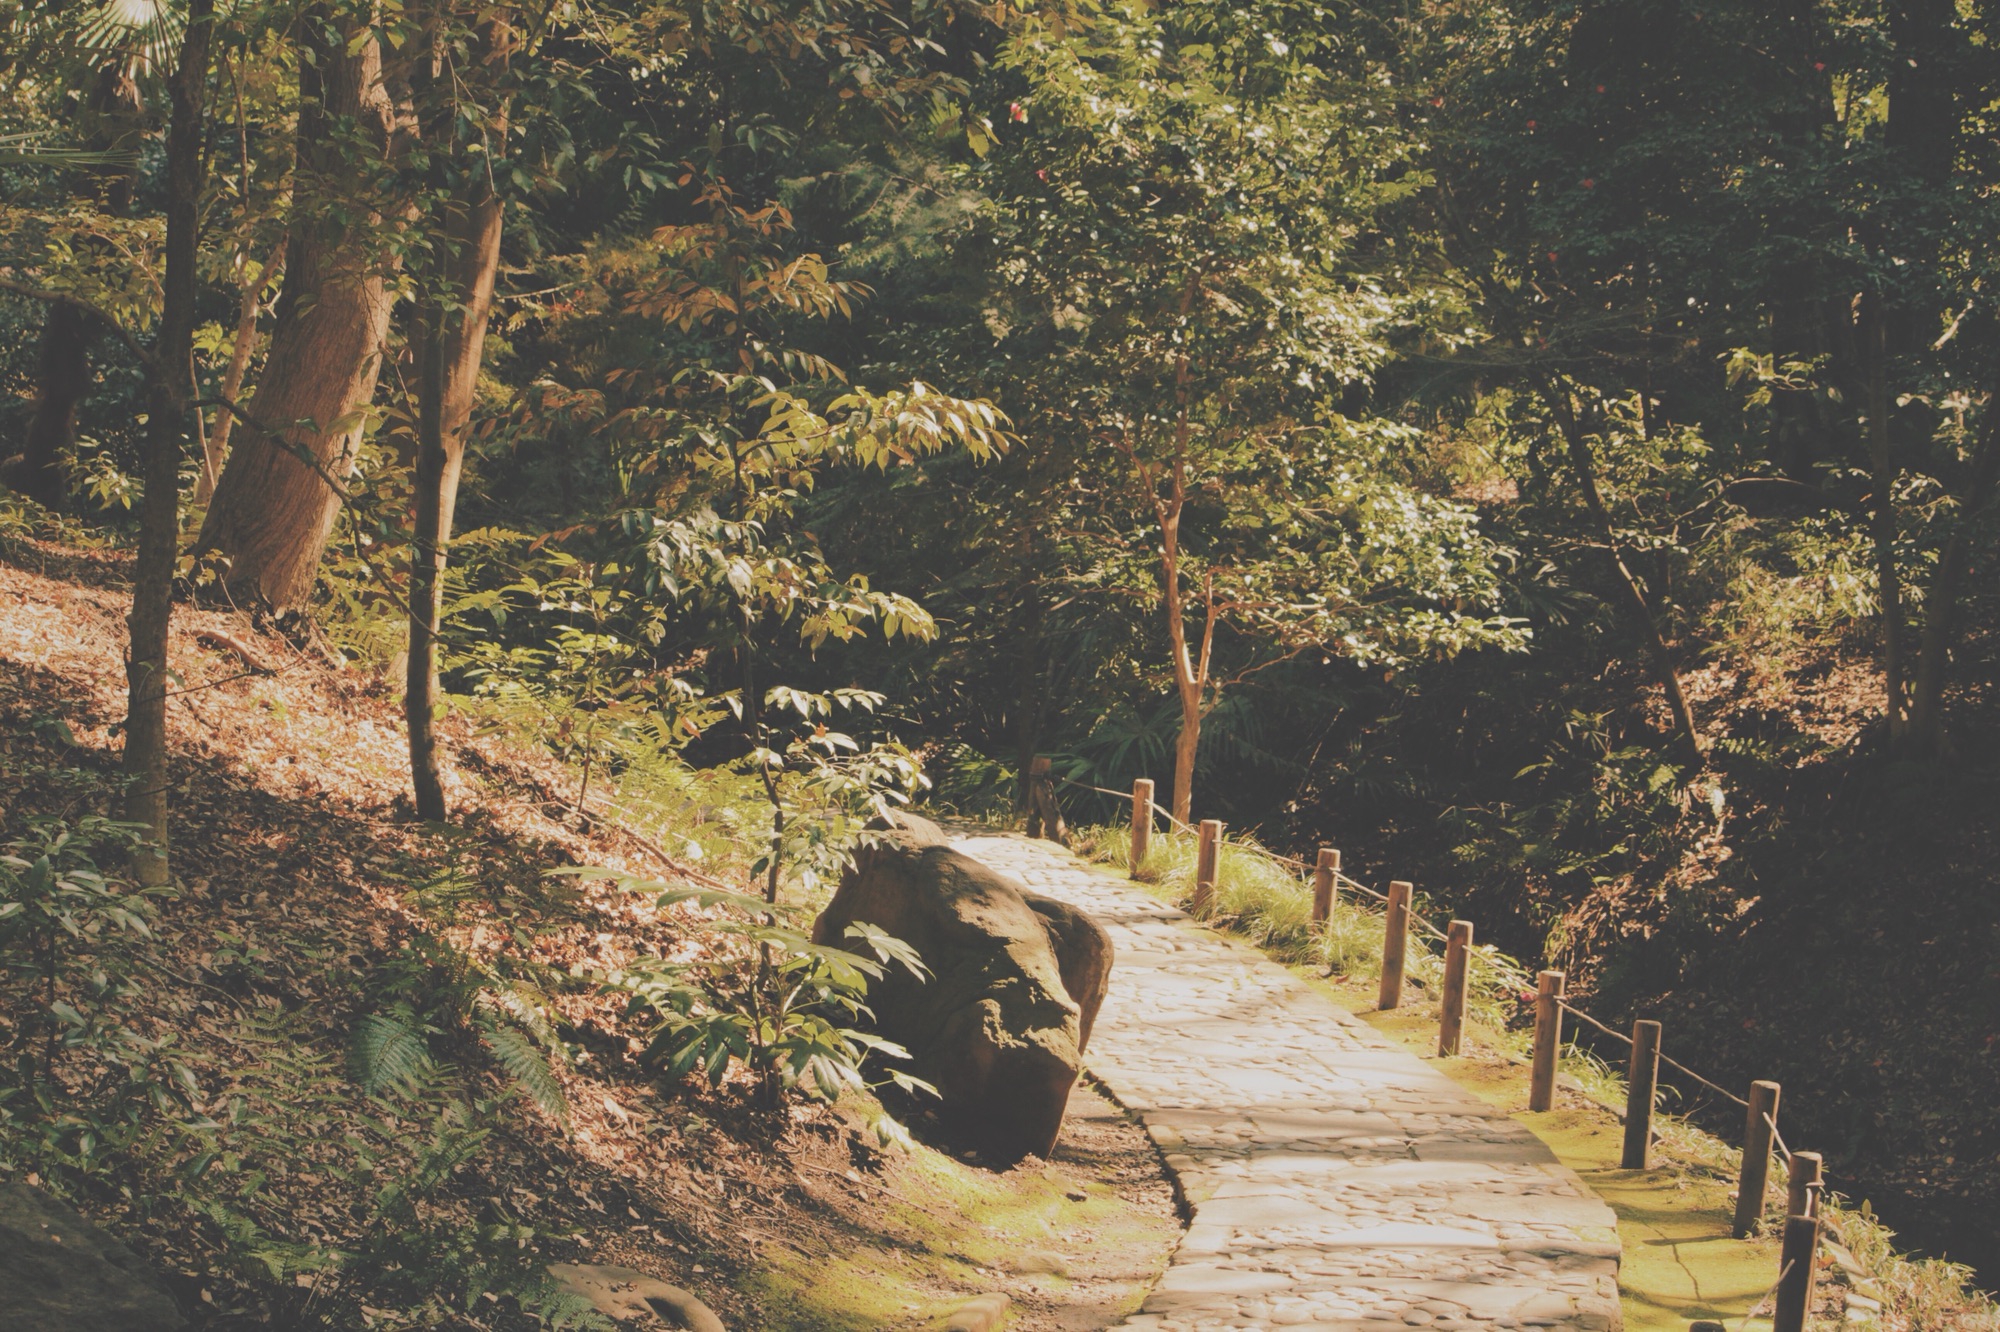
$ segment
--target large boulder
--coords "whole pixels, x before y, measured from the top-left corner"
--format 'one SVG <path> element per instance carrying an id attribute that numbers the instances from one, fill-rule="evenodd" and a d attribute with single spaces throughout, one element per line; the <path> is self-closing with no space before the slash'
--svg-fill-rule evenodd
<path id="1" fill-rule="evenodd" d="M 862 851 L 815 927 L 815 941 L 839 945 L 851 923 L 865 921 L 911 944 L 934 974 L 923 982 L 898 969 L 869 989 L 878 1032 L 911 1050 L 911 1071 L 939 1088 L 940 1114 L 949 1132 L 989 1157 L 1005 1161 L 1049 1153 L 1056 1140 L 1090 1026 L 1109 980 L 1110 940 L 1087 916 L 1062 903 L 1030 894 L 1017 882 L 946 846 L 934 827 L 904 825 L 896 836 Z"/>
<path id="2" fill-rule="evenodd" d="M 1065 902 L 1020 889 L 1025 902 L 1040 918 L 1049 938 L 1066 994 L 1080 1007 L 1078 1051 L 1087 1049 L 1094 1022 L 1108 989 L 1113 959 L 1113 946 L 1109 934 L 1083 910 Z"/>
<path id="3" fill-rule="evenodd" d="M 0 1332 L 170 1332 L 186 1325 L 172 1298 L 133 1252 L 60 1201 L 22 1183 L 0 1183 Z"/>

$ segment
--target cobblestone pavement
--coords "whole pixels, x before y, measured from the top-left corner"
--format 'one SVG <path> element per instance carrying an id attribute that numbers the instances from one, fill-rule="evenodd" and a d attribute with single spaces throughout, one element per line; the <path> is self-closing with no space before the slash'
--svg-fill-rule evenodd
<path id="1" fill-rule="evenodd" d="M 1288 1327 L 1384 1332 L 1392 1325 L 1449 1329 L 1563 1328 L 1603 1332 L 1621 1327 L 1617 1282 L 1620 1251 L 1612 1212 L 1531 1133 L 1255 951 L 1202 928 L 1113 873 L 1090 867 L 1056 846 L 1012 836 L 966 835 L 953 840 L 959 850 L 1095 915 L 1113 935 L 1117 951 L 1110 989 L 1088 1050 L 1088 1067 L 1152 1133 L 1190 1204 L 1191 1224 L 1159 1286 L 1123 1327 L 1161 1332 Z"/>

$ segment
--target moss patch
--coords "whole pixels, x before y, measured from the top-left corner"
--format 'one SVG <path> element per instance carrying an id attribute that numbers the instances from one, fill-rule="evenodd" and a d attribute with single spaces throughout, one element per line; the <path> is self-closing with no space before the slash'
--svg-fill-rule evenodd
<path id="1" fill-rule="evenodd" d="M 926 1329 L 941 1326 L 952 1311 L 979 1294 L 1002 1292 L 1013 1302 L 1007 1327 L 1022 1331 L 1103 1327 L 1134 1311 L 1163 1270 L 1181 1230 L 1166 1186 L 1144 1132 L 1095 1091 L 1079 1085 L 1054 1159 L 994 1171 L 921 1145 L 827 1180 L 822 1202 L 839 1215 L 840 1225 L 767 1248 L 736 1283 L 769 1332 L 861 1332 L 865 1329 Z"/>

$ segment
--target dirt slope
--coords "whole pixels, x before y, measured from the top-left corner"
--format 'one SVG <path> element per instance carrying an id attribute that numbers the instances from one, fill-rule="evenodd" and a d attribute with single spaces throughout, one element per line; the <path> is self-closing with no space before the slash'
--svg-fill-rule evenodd
<path id="1" fill-rule="evenodd" d="M 450 835 L 409 821 L 396 700 L 383 682 L 256 633 L 243 617 L 183 607 L 176 614 L 170 715 L 177 896 L 166 901 L 117 1018 L 148 1040 L 170 1042 L 195 1076 L 191 1107 L 145 1114 L 98 1162 L 39 1171 L 163 1272 L 199 1326 L 527 1326 L 512 1302 L 463 1285 L 471 1310 L 427 1309 L 397 1281 L 425 1264 L 592 1262 L 636 1266 L 699 1292 L 736 1328 L 926 1326 L 954 1302 L 990 1289 L 1013 1295 L 1021 1328 L 1099 1327 L 1138 1300 L 1176 1234 L 1170 1192 L 1148 1142 L 1115 1108 L 1080 1094 L 1072 1133 L 1056 1160 L 1001 1175 L 929 1150 L 880 1151 L 857 1109 L 796 1106 L 781 1115 L 756 1112 L 744 1090 L 663 1086 L 632 1057 L 638 1047 L 613 1004 L 580 985 L 555 996 L 574 1061 L 558 1070 L 569 1119 L 561 1126 L 527 1106 L 469 1038 L 443 1031 L 440 1046 L 465 1050 L 419 1093 L 391 1103 L 365 1099 L 345 1074 L 352 1029 L 427 938 L 487 962 L 512 956 L 576 972 L 617 967 L 639 950 L 679 957 L 703 946 L 698 919 L 611 884 L 547 879 L 548 868 L 586 862 L 655 876 L 670 872 L 631 835 L 582 820 L 551 795 L 574 787 L 558 763 L 446 718 L 449 796 L 464 818 Z M 14 838 L 32 817 L 109 809 L 115 782 L 126 594 L 120 557 L 16 540 L 0 557 L 0 825 Z M 385 1190 L 424 1180 L 397 1247 L 385 1240 Z M 102 1089 L 77 1062 L 64 1091 L 85 1103 Z"/>

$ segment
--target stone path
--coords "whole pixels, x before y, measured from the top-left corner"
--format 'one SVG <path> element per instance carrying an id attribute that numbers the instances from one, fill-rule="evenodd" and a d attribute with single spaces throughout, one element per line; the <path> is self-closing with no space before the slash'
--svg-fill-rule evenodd
<path id="1" fill-rule="evenodd" d="M 969 834 L 953 840 L 959 850 L 1094 914 L 1113 935 L 1117 950 L 1111 986 L 1088 1051 L 1088 1065 L 1159 1143 L 1191 1206 L 1192 1222 L 1159 1286 L 1123 1327 L 1161 1332 L 1281 1327 L 1383 1332 L 1391 1325 L 1462 1329 L 1549 1327 L 1605 1332 L 1622 1326 L 1616 1284 L 1620 1253 L 1613 1214 L 1527 1130 L 1248 947 L 1207 931 L 1114 874 L 1091 867 L 1051 844 L 1014 837 Z"/>

